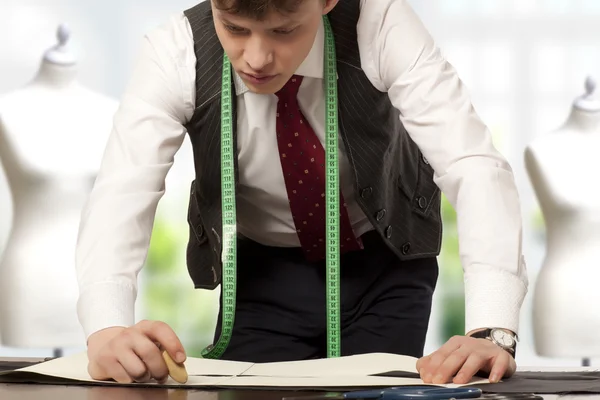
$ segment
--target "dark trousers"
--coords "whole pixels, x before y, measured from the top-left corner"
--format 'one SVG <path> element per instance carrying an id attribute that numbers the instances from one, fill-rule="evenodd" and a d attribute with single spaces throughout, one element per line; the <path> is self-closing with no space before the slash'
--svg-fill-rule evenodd
<path id="1" fill-rule="evenodd" d="M 327 356 L 326 293 L 325 261 L 314 263 L 305 260 L 300 249 L 267 247 L 248 240 L 238 240 L 237 305 L 231 342 L 221 359 L 256 362 L 284 361 L 323 358 Z M 384 352 L 422 357 L 430 315 L 432 298 L 438 275 L 438 267 L 436 258 L 401 261 L 388 249 L 376 231 L 363 235 L 364 250 L 342 255 L 340 268 L 341 328 L 341 354 L 346 355 L 374 352 Z M 221 326 L 221 315 L 219 312 L 215 340 L 219 337 Z"/>

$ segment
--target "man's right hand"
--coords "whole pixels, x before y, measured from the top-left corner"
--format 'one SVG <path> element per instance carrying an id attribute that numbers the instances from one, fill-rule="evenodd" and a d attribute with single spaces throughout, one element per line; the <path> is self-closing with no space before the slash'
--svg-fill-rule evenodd
<path id="1" fill-rule="evenodd" d="M 168 377 L 168 369 L 161 353 L 166 350 L 174 361 L 181 363 L 186 359 L 184 348 L 174 331 L 165 323 L 156 321 L 142 321 L 131 327 L 112 327 L 97 332 L 91 335 L 88 340 L 88 372 L 93 380 L 114 380 L 120 383 L 147 382 L 153 379 L 159 382 L 164 382 Z"/>

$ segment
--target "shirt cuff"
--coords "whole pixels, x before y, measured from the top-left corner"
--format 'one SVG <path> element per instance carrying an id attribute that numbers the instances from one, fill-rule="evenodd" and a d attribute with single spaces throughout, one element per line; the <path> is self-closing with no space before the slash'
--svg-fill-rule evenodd
<path id="1" fill-rule="evenodd" d="M 78 301 L 77 310 L 79 319 L 84 331 L 86 342 L 91 334 L 106 328 L 119 326 L 128 327 L 134 325 L 135 309 L 136 289 L 131 285 L 125 283 L 115 282 L 102 282 L 93 284 L 81 290 Z"/>
<path id="2" fill-rule="evenodd" d="M 522 264 L 519 268 L 519 274 L 515 274 L 508 271 L 486 266 L 472 266 L 470 271 L 465 272 L 465 304 L 466 308 L 465 323 L 465 332 L 483 328 L 501 328 L 508 329 L 518 334 L 521 307 L 528 290 L 527 276 Z"/>

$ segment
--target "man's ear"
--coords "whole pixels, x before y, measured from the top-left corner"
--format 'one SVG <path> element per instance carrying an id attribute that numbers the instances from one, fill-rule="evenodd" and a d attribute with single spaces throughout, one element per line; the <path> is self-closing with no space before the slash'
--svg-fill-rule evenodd
<path id="1" fill-rule="evenodd" d="M 323 15 L 327 14 L 338 4 L 339 0 L 324 0 L 323 11 Z"/>

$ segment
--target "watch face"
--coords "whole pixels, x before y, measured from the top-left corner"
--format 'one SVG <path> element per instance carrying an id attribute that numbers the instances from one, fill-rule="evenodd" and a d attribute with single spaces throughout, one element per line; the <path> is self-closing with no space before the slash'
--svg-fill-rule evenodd
<path id="1" fill-rule="evenodd" d="M 507 348 L 511 348 L 515 345 L 515 340 L 513 336 L 502 330 L 497 329 L 492 331 L 491 334 L 492 339 L 501 346 Z"/>

